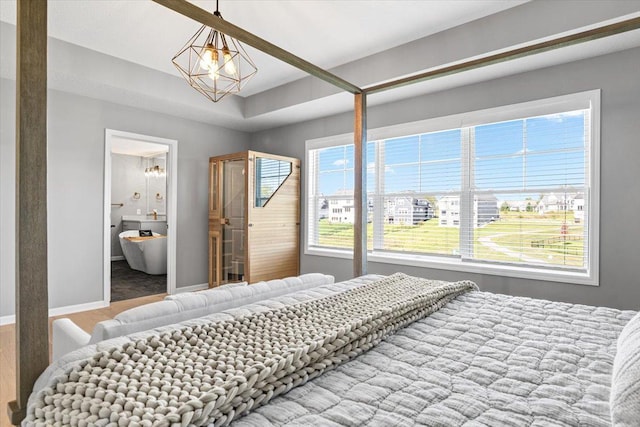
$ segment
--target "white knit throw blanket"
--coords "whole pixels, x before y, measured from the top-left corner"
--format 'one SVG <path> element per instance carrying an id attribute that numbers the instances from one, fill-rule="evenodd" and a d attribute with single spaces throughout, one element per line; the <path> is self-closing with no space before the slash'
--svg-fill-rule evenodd
<path id="1" fill-rule="evenodd" d="M 44 425 L 149 426 L 226 425 L 239 416 L 369 349 L 389 334 L 435 311 L 460 294 L 478 287 L 472 282 L 443 282 L 411 277 L 399 272 L 384 279 L 341 293 L 280 308 L 222 321 L 210 321 L 199 326 L 182 328 L 134 342 L 97 354 L 93 358 L 80 362 L 67 373 L 58 378 L 56 384 L 41 391 L 29 409 L 27 424 Z"/>

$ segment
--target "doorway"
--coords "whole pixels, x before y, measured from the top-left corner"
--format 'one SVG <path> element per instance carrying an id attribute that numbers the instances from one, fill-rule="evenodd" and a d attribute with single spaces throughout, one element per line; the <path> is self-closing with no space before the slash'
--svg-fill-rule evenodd
<path id="1" fill-rule="evenodd" d="M 120 300 L 161 293 L 175 294 L 176 282 L 176 268 L 177 160 L 177 141 L 168 139 L 109 129 L 105 129 L 104 207 L 104 242 L 103 293 L 105 305 Z"/>

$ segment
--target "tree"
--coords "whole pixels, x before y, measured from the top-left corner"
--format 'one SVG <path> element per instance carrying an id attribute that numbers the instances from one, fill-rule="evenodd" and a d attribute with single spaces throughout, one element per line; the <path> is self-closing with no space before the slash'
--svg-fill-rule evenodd
<path id="1" fill-rule="evenodd" d="M 500 211 L 505 212 L 505 211 L 509 211 L 510 208 L 507 202 L 505 202 L 507 201 L 503 202 L 500 208 Z"/>

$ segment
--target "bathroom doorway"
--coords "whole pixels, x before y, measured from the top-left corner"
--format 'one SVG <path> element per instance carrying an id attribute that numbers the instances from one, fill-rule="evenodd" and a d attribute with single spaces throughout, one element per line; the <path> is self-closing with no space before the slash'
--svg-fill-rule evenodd
<path id="1" fill-rule="evenodd" d="M 176 285 L 176 201 L 177 141 L 116 130 L 106 129 L 105 134 L 104 228 L 104 304 L 117 301 L 161 293 L 174 293 Z"/>

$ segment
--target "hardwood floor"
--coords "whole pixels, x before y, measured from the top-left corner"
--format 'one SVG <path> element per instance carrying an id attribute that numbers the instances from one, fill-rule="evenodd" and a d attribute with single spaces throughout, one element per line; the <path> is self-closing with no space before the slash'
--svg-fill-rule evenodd
<path id="1" fill-rule="evenodd" d="M 7 406 L 8 402 L 15 399 L 15 325 L 0 326 L 0 427 L 10 426 L 9 420 L 7 415 Z M 49 329 L 51 332 L 51 324 L 54 319 L 64 317 L 69 318 L 86 331 L 90 333 L 98 322 L 112 318 L 119 313 L 128 309 L 145 304 L 162 300 L 167 294 L 159 294 L 128 300 L 111 303 L 110 307 L 49 318 Z M 49 344 L 51 349 L 51 338 Z"/>

